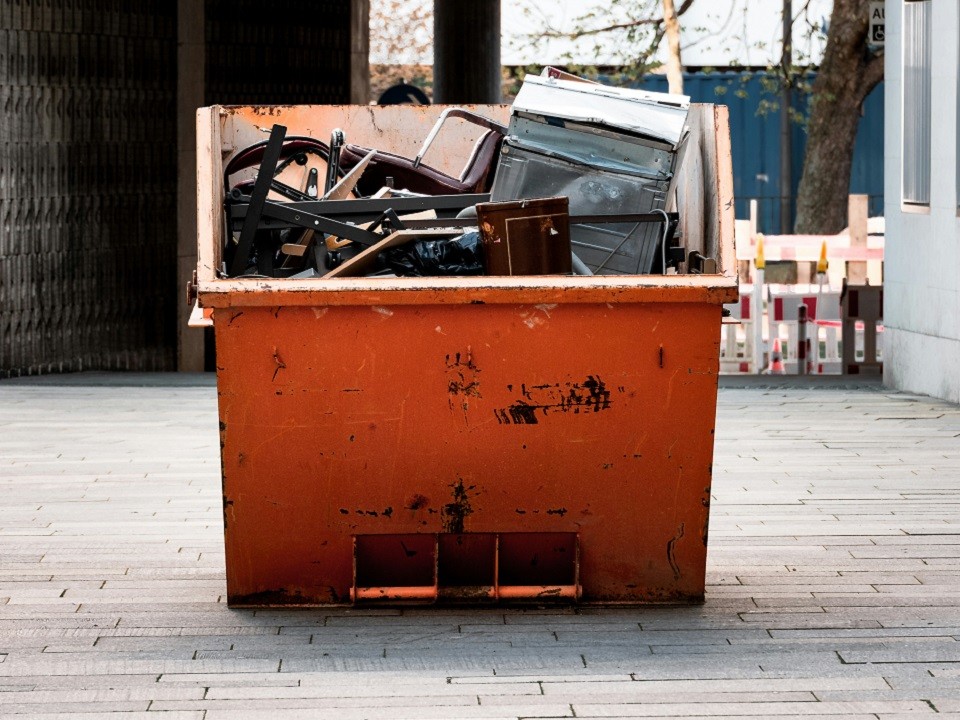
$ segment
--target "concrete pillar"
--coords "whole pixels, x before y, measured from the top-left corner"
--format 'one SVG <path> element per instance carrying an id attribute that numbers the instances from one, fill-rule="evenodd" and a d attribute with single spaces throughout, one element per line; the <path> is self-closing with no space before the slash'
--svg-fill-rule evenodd
<path id="1" fill-rule="evenodd" d="M 851 248 L 866 249 L 868 236 L 869 196 L 864 194 L 851 194 L 848 199 L 848 225 Z M 867 281 L 867 261 L 848 261 L 846 271 L 847 282 L 852 285 L 864 285 Z"/>
<path id="2" fill-rule="evenodd" d="M 177 283 L 176 296 L 178 305 L 177 326 L 178 345 L 177 350 L 177 370 L 182 371 L 200 371 L 204 369 L 205 347 L 204 330 L 186 326 L 191 308 L 185 304 L 185 288 L 196 266 L 197 251 L 196 192 L 196 143 L 195 110 L 205 102 L 205 22 L 204 3 L 196 0 L 178 0 L 178 37 L 177 132 L 178 178 L 177 203 Z"/>
<path id="3" fill-rule="evenodd" d="M 350 103 L 366 105 L 369 101 L 370 87 L 369 46 L 369 24 L 370 0 L 351 0 L 350 29 L 351 46 L 350 81 Z"/>
<path id="4" fill-rule="evenodd" d="M 502 103 L 500 49 L 501 36 L 500 25 L 500 0 L 434 0 L 434 75 L 433 94 L 435 103 L 450 104 L 481 103 Z"/>

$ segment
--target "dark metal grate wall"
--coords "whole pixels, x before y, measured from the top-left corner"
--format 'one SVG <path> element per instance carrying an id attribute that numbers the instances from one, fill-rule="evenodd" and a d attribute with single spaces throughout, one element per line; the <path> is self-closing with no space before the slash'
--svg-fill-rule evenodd
<path id="1" fill-rule="evenodd" d="M 81 370 L 173 370 L 176 364 L 177 304 L 183 301 L 176 280 L 176 164 L 177 2 L 169 0 L 0 0 L 0 377 Z M 206 99 L 208 104 L 349 103 L 350 0 L 206 0 Z"/>
<path id="2" fill-rule="evenodd" d="M 176 4 L 167 0 L 0 0 L 0 376 L 97 369 L 172 370 L 175 361 L 176 147 Z"/>
<path id="3" fill-rule="evenodd" d="M 206 98 L 208 104 L 348 104 L 350 99 L 350 0 L 206 0 Z"/>

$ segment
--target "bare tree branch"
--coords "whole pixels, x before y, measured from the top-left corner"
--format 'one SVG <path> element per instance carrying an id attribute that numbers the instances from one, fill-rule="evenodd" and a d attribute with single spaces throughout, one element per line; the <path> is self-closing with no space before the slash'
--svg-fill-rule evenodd
<path id="1" fill-rule="evenodd" d="M 863 72 L 862 79 L 859 89 L 861 100 L 865 99 L 876 86 L 883 80 L 884 74 L 884 54 L 880 52 L 869 60 L 866 65 Z"/>
<path id="2" fill-rule="evenodd" d="M 662 24 L 664 18 L 649 18 L 647 19 L 637 20 L 621 23 L 617 23 L 595 28 L 583 29 L 568 32 L 556 31 L 546 31 L 541 35 L 544 37 L 550 37 L 576 39 L 583 37 L 605 33 L 617 30 L 621 30 L 644 26 L 654 26 Z"/>
<path id="3" fill-rule="evenodd" d="M 614 23 L 594 28 L 585 28 L 567 32 L 547 29 L 538 34 L 537 37 L 544 38 L 556 38 L 575 39 L 620 30 L 649 26 L 659 26 L 664 24 L 665 20 L 663 16 L 634 19 L 619 23 Z M 676 16 L 681 16 L 690 8 L 695 0 L 685 0 L 676 11 Z"/>

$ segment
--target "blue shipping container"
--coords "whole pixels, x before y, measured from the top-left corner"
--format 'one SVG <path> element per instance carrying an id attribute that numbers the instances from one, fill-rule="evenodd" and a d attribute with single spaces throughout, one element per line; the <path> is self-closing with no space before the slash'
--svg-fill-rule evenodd
<path id="1" fill-rule="evenodd" d="M 763 102 L 778 101 L 779 97 L 764 90 L 764 73 L 701 73 L 684 74 L 684 92 L 695 102 L 725 104 L 729 107 L 736 210 L 736 218 L 748 218 L 750 199 L 758 199 L 758 224 L 760 231 L 773 234 L 780 232 L 780 110 L 776 109 L 760 114 Z M 868 194 L 870 216 L 883 214 L 883 154 L 884 120 L 883 82 L 865 100 L 856 140 L 851 174 L 850 193 Z M 792 136 L 792 166 L 791 209 L 795 204 L 796 191 L 801 176 L 806 145 L 806 131 L 802 124 L 794 122 Z M 639 88 L 661 92 L 667 92 L 667 78 L 662 75 L 647 75 L 634 85 Z M 805 116 L 807 107 L 803 97 L 795 100 L 795 109 Z"/>

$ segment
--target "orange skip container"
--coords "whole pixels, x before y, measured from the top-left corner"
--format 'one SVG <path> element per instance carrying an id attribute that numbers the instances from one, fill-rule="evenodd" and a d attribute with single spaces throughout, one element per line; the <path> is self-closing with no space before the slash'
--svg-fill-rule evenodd
<path id="1" fill-rule="evenodd" d="M 198 113 L 199 201 L 198 294 L 200 306 L 211 309 L 216 338 L 227 584 L 230 606 L 321 605 L 368 602 L 513 601 L 604 603 L 691 602 L 703 599 L 717 390 L 721 305 L 737 298 L 729 140 L 726 108 L 696 104 L 690 111 L 691 136 L 678 191 L 684 245 L 718 260 L 717 275 L 567 277 L 563 276 L 299 280 L 219 279 L 223 161 L 232 151 L 264 137 L 261 128 L 280 122 L 293 134 L 323 137 L 342 126 L 351 142 L 412 156 L 443 107 L 350 107 L 202 108 Z M 431 164 L 463 162 L 472 139 L 464 132 L 447 134 Z M 473 110 L 503 120 L 509 108 L 488 105 Z"/>

